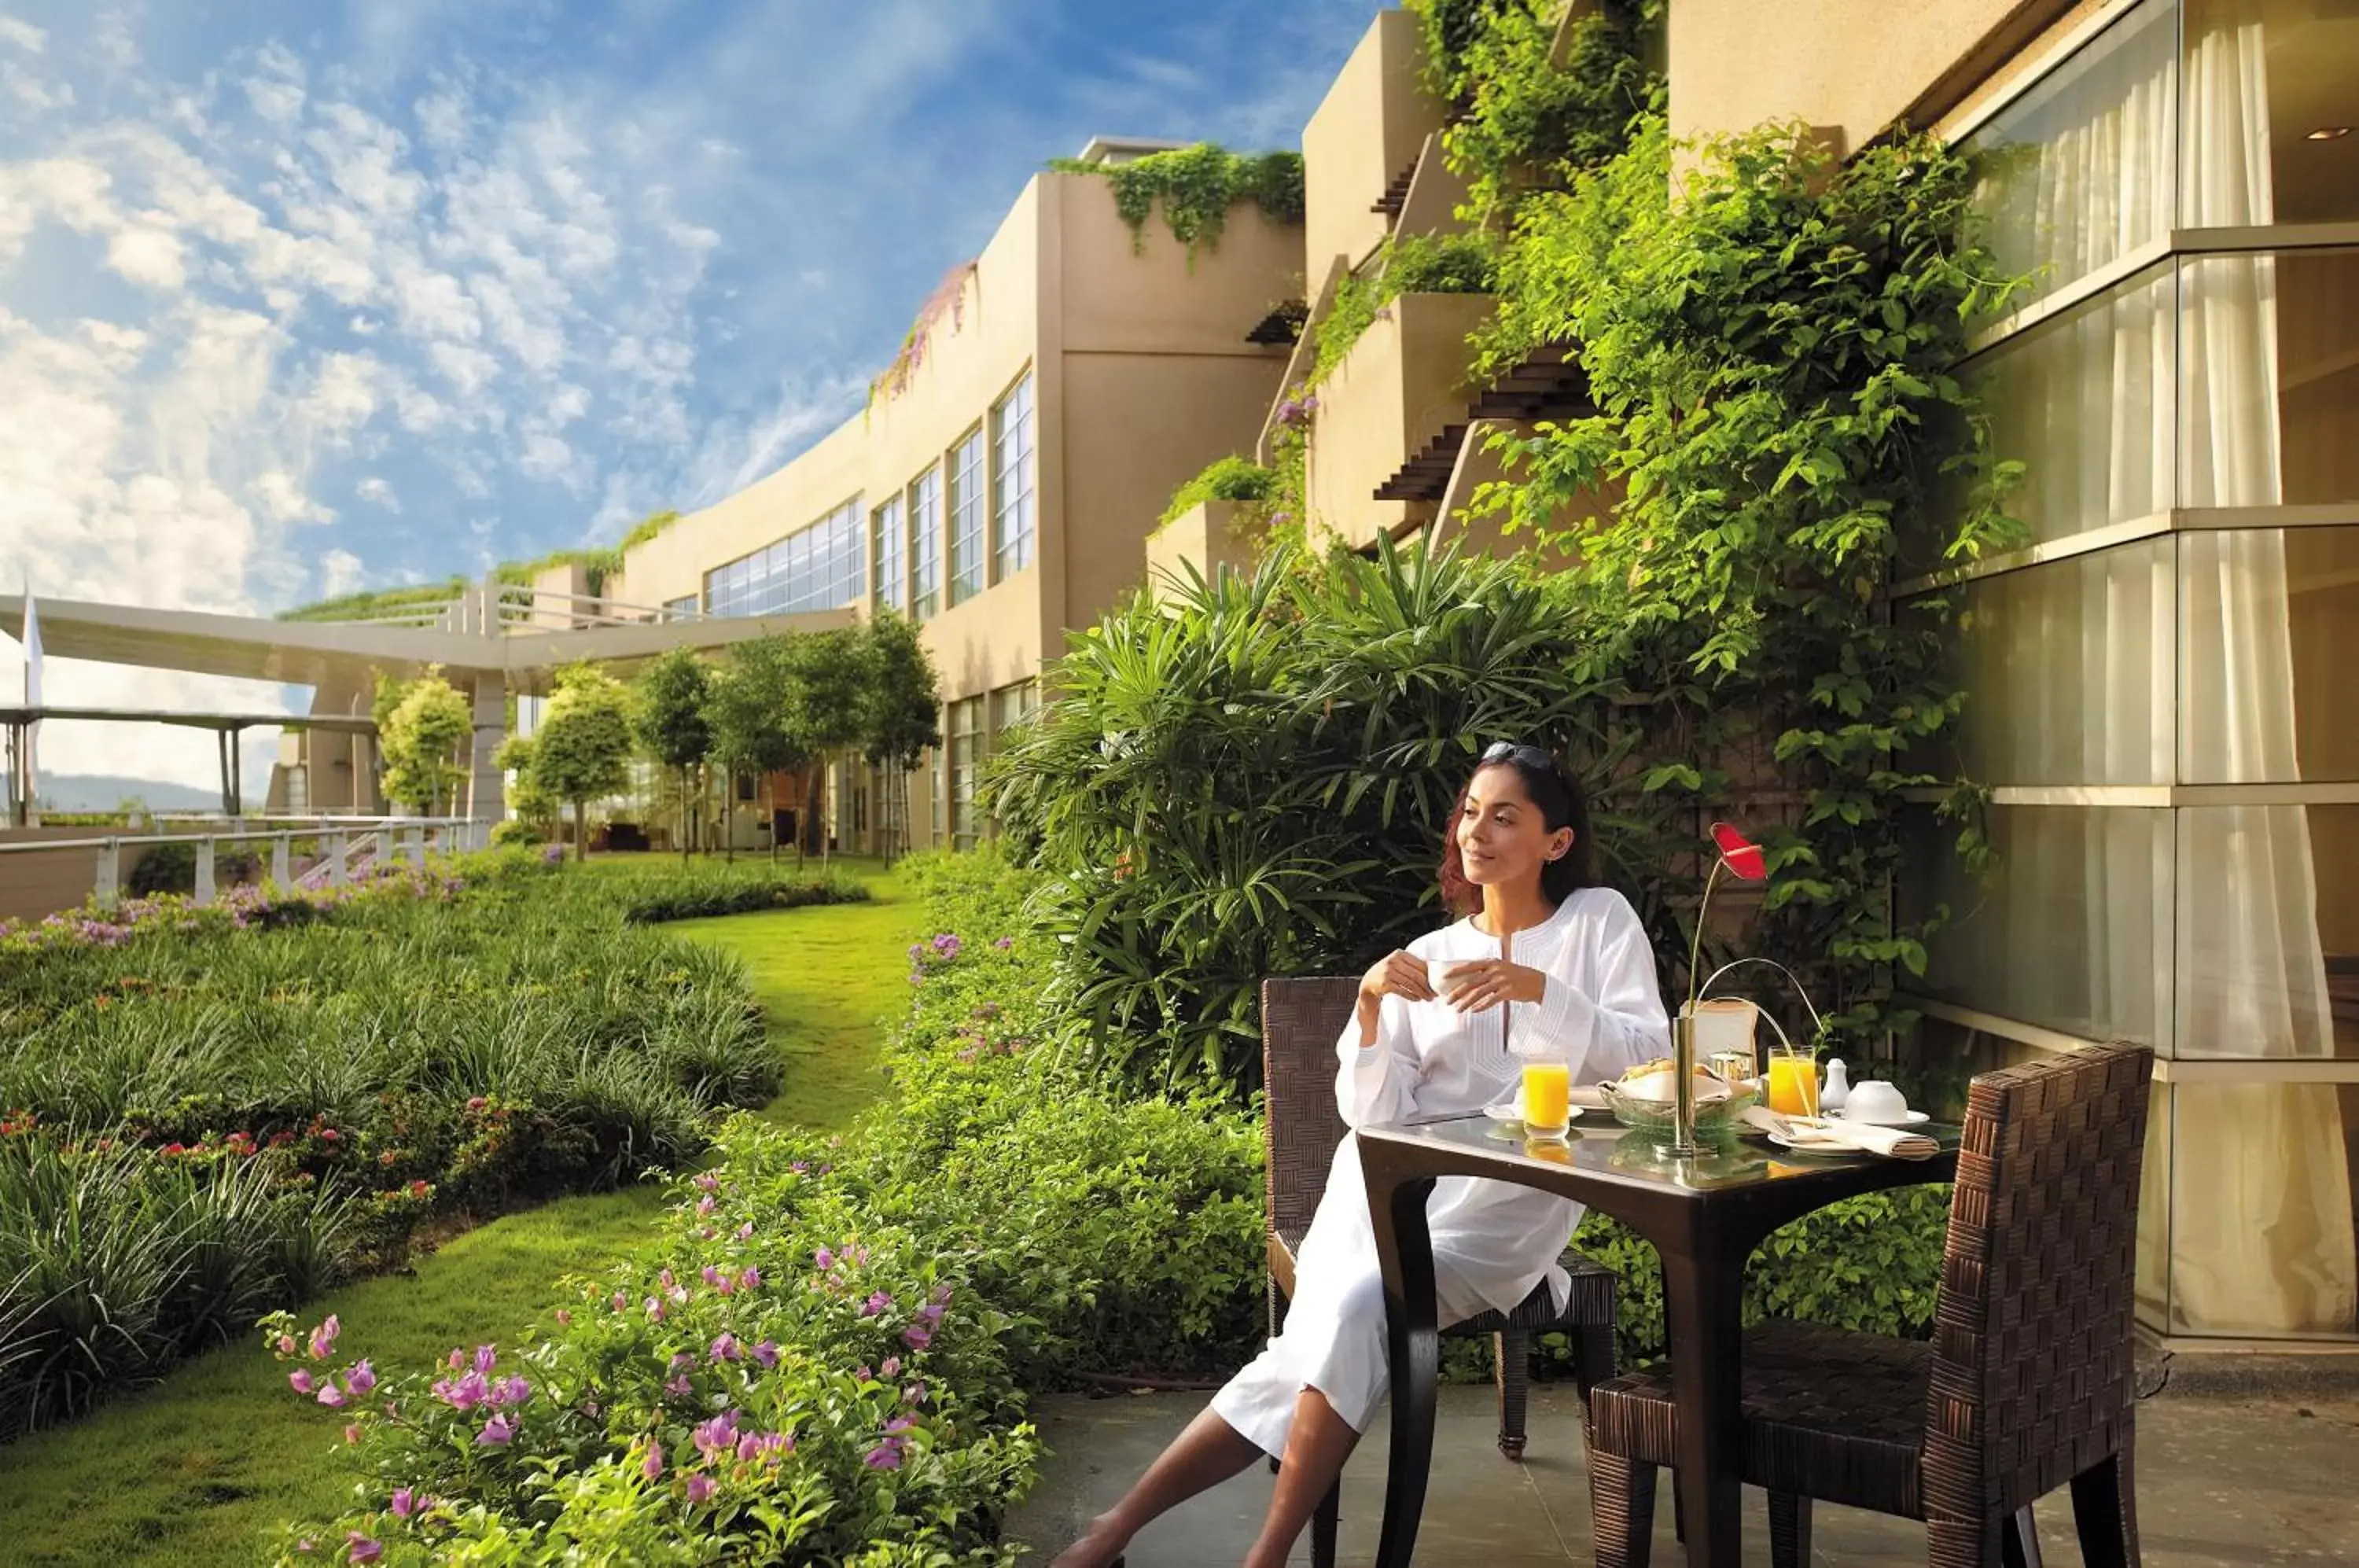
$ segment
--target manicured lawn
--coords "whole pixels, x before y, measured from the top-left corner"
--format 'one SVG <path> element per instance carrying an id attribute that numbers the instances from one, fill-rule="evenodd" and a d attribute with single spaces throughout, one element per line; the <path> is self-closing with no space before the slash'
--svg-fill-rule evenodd
<path id="1" fill-rule="evenodd" d="M 12 1565 L 251 1563 L 279 1519 L 333 1513 L 349 1481 L 332 1456 L 343 1423 L 333 1412 L 298 1399 L 259 1343 L 227 1347 L 187 1365 L 153 1391 L 103 1408 L 89 1419 L 0 1448 L 0 1562 Z M 836 861 L 871 884 L 875 901 L 684 922 L 665 929 L 737 952 L 750 969 L 772 1038 L 790 1059 L 783 1094 L 762 1114 L 779 1122 L 825 1128 L 842 1125 L 878 1090 L 878 1021 L 908 1004 L 906 950 L 919 915 L 897 881 L 869 862 Z M 641 1241 L 660 1203 L 655 1188 L 560 1201 L 498 1220 L 456 1238 L 419 1262 L 414 1274 L 364 1280 L 304 1310 L 305 1319 L 334 1311 L 346 1325 L 340 1353 L 371 1356 L 382 1367 L 417 1367 L 460 1345 L 515 1336 L 557 1302 L 552 1287 L 567 1272 L 595 1272 Z M 639 856 L 592 862 L 618 872 Z"/>

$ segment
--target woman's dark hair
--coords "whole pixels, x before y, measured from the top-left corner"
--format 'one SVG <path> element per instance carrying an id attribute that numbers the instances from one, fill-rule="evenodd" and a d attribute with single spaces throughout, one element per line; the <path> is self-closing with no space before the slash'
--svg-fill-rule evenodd
<path id="1" fill-rule="evenodd" d="M 1575 837 L 1566 855 L 1542 866 L 1541 892 L 1551 903 L 1560 905 L 1575 891 L 1596 884 L 1588 802 L 1577 778 L 1551 753 L 1533 746 L 1501 741 L 1485 750 L 1474 772 L 1499 766 L 1514 770 L 1549 832 L 1570 827 Z M 1479 906 L 1479 891 L 1466 877 L 1456 826 L 1462 814 L 1473 780 L 1472 775 L 1457 794 L 1445 831 L 1445 847 L 1439 872 L 1441 900 L 1452 912 L 1468 913 Z"/>

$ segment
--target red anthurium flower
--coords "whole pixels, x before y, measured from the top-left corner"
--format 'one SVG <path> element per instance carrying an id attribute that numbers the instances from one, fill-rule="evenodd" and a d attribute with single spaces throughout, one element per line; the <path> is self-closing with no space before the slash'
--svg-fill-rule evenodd
<path id="1" fill-rule="evenodd" d="M 1744 833 L 1733 824 L 1723 822 L 1712 823 L 1712 833 L 1723 862 L 1731 873 L 1743 880 L 1755 881 L 1767 879 L 1767 867 L 1763 851 L 1745 837 Z"/>

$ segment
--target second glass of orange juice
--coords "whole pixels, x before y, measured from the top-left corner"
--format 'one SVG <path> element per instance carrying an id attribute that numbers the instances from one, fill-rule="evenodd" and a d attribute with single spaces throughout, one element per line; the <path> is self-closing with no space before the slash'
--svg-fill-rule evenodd
<path id="1" fill-rule="evenodd" d="M 1562 1060 L 1527 1060 L 1522 1066 L 1522 1097 L 1525 1127 L 1530 1134 L 1561 1138 L 1567 1131 L 1570 1120 L 1570 1064 Z"/>
<path id="2" fill-rule="evenodd" d="M 1818 1076 L 1815 1060 L 1810 1056 L 1773 1051 L 1769 1058 L 1767 1088 L 1769 1109 L 1782 1116 L 1816 1116 L 1819 1112 Z"/>

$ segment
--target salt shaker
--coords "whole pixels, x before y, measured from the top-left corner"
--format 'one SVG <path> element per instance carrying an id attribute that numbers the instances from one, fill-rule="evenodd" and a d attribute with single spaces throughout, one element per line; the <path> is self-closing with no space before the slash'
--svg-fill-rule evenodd
<path id="1" fill-rule="evenodd" d="M 1820 1106 L 1823 1114 L 1831 1114 L 1843 1109 L 1850 1096 L 1851 1087 L 1848 1082 L 1846 1064 L 1840 1059 L 1830 1059 L 1825 1065 L 1825 1080 L 1820 1094 Z"/>

